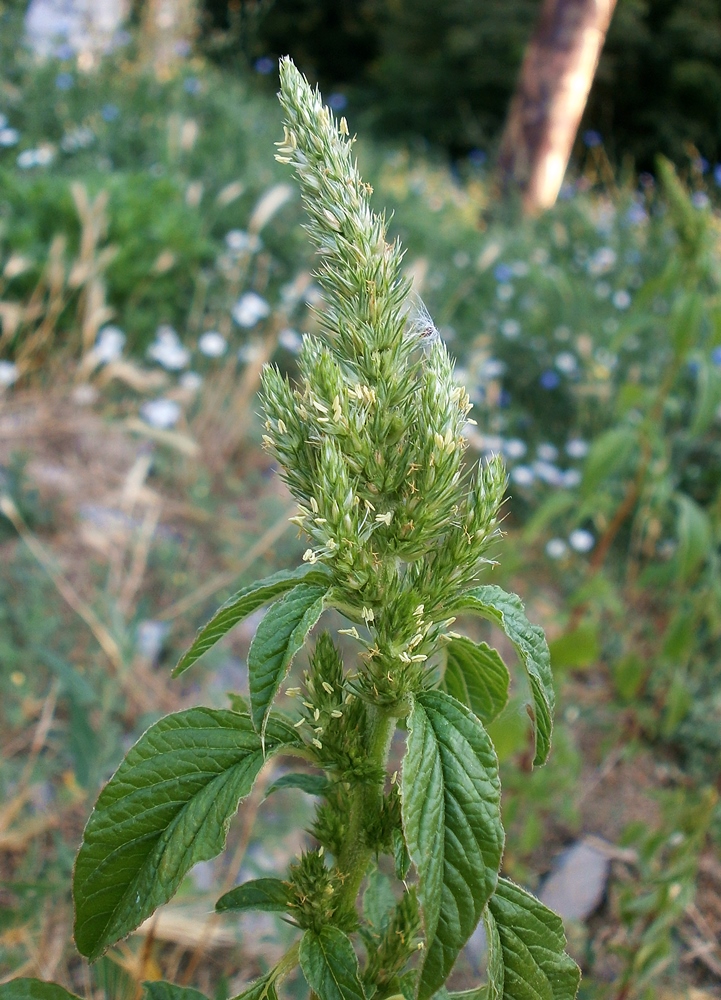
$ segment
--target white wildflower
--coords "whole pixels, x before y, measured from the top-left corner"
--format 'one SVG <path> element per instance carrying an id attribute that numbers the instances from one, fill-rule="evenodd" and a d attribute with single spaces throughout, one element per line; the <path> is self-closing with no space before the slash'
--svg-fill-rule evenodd
<path id="1" fill-rule="evenodd" d="M 19 141 L 20 135 L 17 129 L 4 127 L 0 129 L 0 147 L 7 148 L 16 145 Z"/>
<path id="2" fill-rule="evenodd" d="M 527 487 L 532 485 L 535 478 L 533 470 L 529 466 L 523 465 L 517 465 L 510 472 L 510 477 L 512 482 L 521 487 Z"/>
<path id="3" fill-rule="evenodd" d="M 589 446 L 585 440 L 578 438 L 573 438 L 566 443 L 565 450 L 570 457 L 576 459 L 582 459 L 588 454 Z"/>
<path id="4" fill-rule="evenodd" d="M 525 442 L 520 439 L 508 439 L 503 446 L 503 451 L 508 458 L 514 460 L 522 458 L 527 453 L 527 446 Z"/>
<path id="5" fill-rule="evenodd" d="M 280 346 L 291 353 L 296 354 L 300 352 L 302 345 L 302 338 L 298 332 L 291 328 L 287 327 L 280 331 L 278 339 Z"/>
<path id="6" fill-rule="evenodd" d="M 256 253 L 262 246 L 262 242 L 259 235 L 236 229 L 228 232 L 225 238 L 226 245 L 229 250 L 237 254 L 245 252 L 252 253 Z"/>
<path id="7" fill-rule="evenodd" d="M 547 555 L 554 560 L 562 559 L 567 553 L 567 547 L 566 542 L 559 538 L 552 538 L 546 545 L 545 550 Z"/>
<path id="8" fill-rule="evenodd" d="M 0 360 L 0 389 L 7 388 L 15 383 L 19 377 L 19 368 L 15 363 L 3 360 Z"/>
<path id="9" fill-rule="evenodd" d="M 93 350 L 95 357 L 100 364 L 106 364 L 118 359 L 121 355 L 126 341 L 126 336 L 122 330 L 116 326 L 112 325 L 107 325 L 100 329 L 97 336 L 95 345 Z"/>
<path id="10" fill-rule="evenodd" d="M 576 469 L 567 469 L 562 474 L 562 481 L 561 485 L 565 488 L 570 489 L 577 487 L 580 484 L 582 477 L 580 470 Z"/>
<path id="11" fill-rule="evenodd" d="M 240 326 L 246 328 L 250 328 L 254 326 L 261 320 L 267 317 L 270 312 L 270 307 L 266 300 L 253 291 L 244 293 L 232 308 L 232 316 L 235 322 Z"/>
<path id="12" fill-rule="evenodd" d="M 165 430 L 172 429 L 176 424 L 181 414 L 181 406 L 175 401 L 164 398 L 159 398 L 144 403 L 140 408 L 140 417 L 148 424 L 157 429 Z"/>
<path id="13" fill-rule="evenodd" d="M 592 533 L 584 529 L 578 529 L 573 530 L 569 536 L 569 543 L 575 552 L 584 553 L 588 552 L 595 546 L 595 539 Z"/>
<path id="14" fill-rule="evenodd" d="M 514 339 L 518 337 L 521 331 L 520 323 L 515 319 L 506 319 L 501 325 L 501 333 L 508 339 Z"/>
<path id="15" fill-rule="evenodd" d="M 565 374 L 570 375 L 576 372 L 578 367 L 577 357 L 571 351 L 565 351 L 558 354 L 555 359 L 555 365 L 558 370 Z"/>
<path id="16" fill-rule="evenodd" d="M 177 371 L 186 367 L 190 359 L 190 352 L 182 344 L 176 331 L 170 325 L 161 325 L 156 332 L 156 338 L 147 351 L 148 356 L 168 370 Z"/>
<path id="17" fill-rule="evenodd" d="M 210 330 L 202 334 L 198 342 L 198 348 L 203 355 L 212 358 L 218 358 L 222 356 L 226 353 L 228 345 L 226 340 L 218 331 Z"/>
<path id="18" fill-rule="evenodd" d="M 179 380 L 179 385 L 184 389 L 191 392 L 197 392 L 202 385 L 203 381 L 202 376 L 198 373 L 194 371 L 188 371 L 183 373 Z"/>
<path id="19" fill-rule="evenodd" d="M 587 265 L 588 273 L 593 276 L 600 276 L 611 270 L 616 265 L 617 257 L 616 252 L 610 247 L 605 246 L 598 249 L 589 259 Z"/>

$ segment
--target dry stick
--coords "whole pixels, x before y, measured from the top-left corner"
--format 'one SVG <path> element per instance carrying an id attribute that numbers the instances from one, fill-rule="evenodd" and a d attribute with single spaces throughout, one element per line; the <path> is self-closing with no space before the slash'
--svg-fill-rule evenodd
<path id="1" fill-rule="evenodd" d="M 179 600 L 157 615 L 157 619 L 161 621 L 170 621 L 182 615 L 223 588 L 237 581 L 238 577 L 256 561 L 267 549 L 284 534 L 288 527 L 288 518 L 294 513 L 294 508 L 288 508 L 283 514 L 260 538 L 248 551 L 233 570 L 227 571 L 216 575 L 189 595 Z"/>
<path id="2" fill-rule="evenodd" d="M 155 930 L 159 913 L 156 911 L 155 917 L 152 922 L 149 932 L 145 937 L 138 957 L 137 964 L 139 974 L 137 978 L 134 1000 L 140 1000 L 143 990 L 143 980 L 149 978 L 147 971 L 149 965 L 152 957 L 152 952 L 155 941 Z"/>
<path id="3" fill-rule="evenodd" d="M 680 932 L 686 943 L 690 945 L 691 951 L 684 956 L 682 960 L 687 963 L 697 959 L 703 963 L 715 976 L 721 978 L 721 951 L 715 937 L 714 931 L 695 903 L 690 903 L 685 910 L 685 914 L 691 920 L 700 936 L 697 937 L 680 927 Z"/>
<path id="4" fill-rule="evenodd" d="M 45 743 L 46 738 L 52 724 L 60 686 L 56 680 L 52 684 L 44 702 L 33 736 L 30 751 L 12 799 L 0 808 L 0 835 L 7 829 L 30 796 L 31 791 L 28 787 L 34 764 Z"/>
<path id="5" fill-rule="evenodd" d="M 276 766 L 276 761 L 272 760 L 268 764 L 254 786 L 253 790 L 243 809 L 243 819 L 238 843 L 221 887 L 221 894 L 228 892 L 234 885 L 249 843 L 259 808 L 263 800 L 265 791 Z M 220 918 L 219 913 L 213 912 L 207 919 L 199 941 L 181 980 L 181 985 L 186 986 L 194 974 L 205 952 L 209 938 Z"/>
<path id="6" fill-rule="evenodd" d="M 59 683 L 54 680 L 47 695 L 36 727 L 28 757 L 18 784 L 18 792 L 24 788 L 29 780 L 35 761 L 45 744 L 53 719 L 59 692 Z"/>
<path id="7" fill-rule="evenodd" d="M 141 586 L 147 566 L 152 541 L 160 519 L 161 504 L 154 504 L 149 506 L 139 532 L 128 573 L 122 585 L 118 601 L 118 609 L 123 616 L 127 618 L 132 604 Z"/>
<path id="8" fill-rule="evenodd" d="M 623 757 L 626 747 L 621 745 L 611 751 L 601 765 L 587 781 L 577 801 L 577 806 L 586 801 L 591 792 L 608 777 Z"/>
<path id="9" fill-rule="evenodd" d="M 66 577 L 55 569 L 52 558 L 40 541 L 29 529 L 11 498 L 3 493 L 0 497 L 0 511 L 12 524 L 33 555 L 48 575 L 62 597 L 71 608 L 86 624 L 107 656 L 116 671 L 121 672 L 123 665 L 123 657 L 119 646 L 108 630 L 99 619 L 95 613 L 77 593 Z"/>
<path id="10" fill-rule="evenodd" d="M 152 455 L 147 453 L 138 455 L 126 475 L 122 489 L 120 504 L 120 509 L 127 518 L 129 525 L 132 525 L 132 516 L 134 508 L 141 490 L 144 486 L 152 464 Z M 130 530 L 124 539 L 123 544 L 111 545 L 108 560 L 108 569 L 107 590 L 114 598 L 123 588 L 123 570 L 128 548 L 130 544 Z"/>

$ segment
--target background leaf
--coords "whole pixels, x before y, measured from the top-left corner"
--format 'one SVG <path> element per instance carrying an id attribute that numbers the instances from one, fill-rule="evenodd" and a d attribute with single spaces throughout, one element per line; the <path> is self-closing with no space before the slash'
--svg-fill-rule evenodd
<path id="1" fill-rule="evenodd" d="M 215 908 L 217 912 L 255 910 L 270 912 L 282 912 L 287 910 L 289 905 L 289 893 L 287 884 L 277 878 L 261 878 L 252 880 L 234 888 L 220 897 L 216 903 Z"/>
<path id="2" fill-rule="evenodd" d="M 689 429 L 689 435 L 693 438 L 706 432 L 715 419 L 716 413 L 721 402 L 721 371 L 718 366 L 708 361 L 704 358 L 699 358 L 695 360 L 698 366 L 696 399 L 693 420 Z"/>
<path id="3" fill-rule="evenodd" d="M 593 443 L 585 462 L 581 487 L 582 496 L 589 496 L 595 492 L 600 484 L 618 470 L 624 463 L 630 455 L 638 439 L 638 430 L 629 426 L 622 426 L 612 428 L 599 436 Z"/>
<path id="4" fill-rule="evenodd" d="M 57 984 L 30 978 L 19 978 L 0 985 L 0 1000 L 78 1000 L 78 997 Z"/>
<path id="5" fill-rule="evenodd" d="M 679 580 L 686 583 L 700 567 L 707 557 L 712 547 L 712 529 L 708 514 L 690 497 L 683 493 L 676 493 L 675 498 L 678 508 L 677 526 L 678 548 L 675 559 Z"/>
<path id="6" fill-rule="evenodd" d="M 447 661 L 443 681 L 443 689 L 473 711 L 486 726 L 499 715 L 507 703 L 510 680 L 508 670 L 498 652 L 484 643 L 477 644 L 467 638 L 452 639 L 447 648 Z"/>
<path id="7" fill-rule="evenodd" d="M 172 673 L 172 677 L 178 677 L 195 662 L 237 624 L 254 611 L 297 585 L 301 579 L 322 579 L 324 573 L 316 567 L 302 565 L 291 570 L 282 570 L 261 581 L 252 584 L 242 589 L 227 601 L 199 631 L 192 645 L 181 658 Z"/>
<path id="8" fill-rule="evenodd" d="M 536 751 L 534 763 L 541 766 L 547 760 L 550 749 L 552 730 L 552 714 L 555 703 L 555 698 L 548 646 L 542 629 L 528 621 L 520 598 L 494 585 L 488 585 L 465 592 L 455 610 L 467 609 L 480 614 L 500 626 L 515 647 L 528 675 L 533 701 Z"/>
<path id="9" fill-rule="evenodd" d="M 273 700 L 294 656 L 302 646 L 308 633 L 318 620 L 324 608 L 324 602 L 328 589 L 328 584 L 299 584 L 269 610 L 259 625 L 248 654 L 248 669 L 252 719 L 257 731 L 262 732 Z"/>
<path id="10" fill-rule="evenodd" d="M 363 913 L 364 917 L 372 927 L 378 931 L 383 931 L 387 925 L 390 915 L 396 904 L 396 900 L 392 888 L 390 880 L 375 868 L 368 876 L 367 885 L 363 897 Z"/>
<path id="11" fill-rule="evenodd" d="M 179 986 L 165 981 L 148 981 L 143 983 L 144 991 L 144 1000 L 207 1000 L 204 994 L 192 988 Z"/>
<path id="12" fill-rule="evenodd" d="M 578 965 L 565 953 L 566 940 L 561 919 L 534 897 L 507 879 L 501 878 L 494 894 L 489 901 L 486 920 L 489 942 L 489 1000 L 574 1000 L 581 980 Z M 499 971 L 502 963 L 503 980 Z"/>
<path id="13" fill-rule="evenodd" d="M 423 911 L 427 946 L 418 989 L 419 1000 L 429 997 L 444 983 L 461 949 L 473 932 L 495 887 L 504 841 L 500 815 L 500 788 L 496 756 L 488 734 L 470 710 L 442 691 L 427 691 L 418 696 L 409 717 L 408 745 L 403 765 L 402 792 L 403 820 L 410 854 L 419 874 L 419 892 Z"/>
<path id="14" fill-rule="evenodd" d="M 566 668 L 577 669 L 591 666 L 597 661 L 601 651 L 597 622 L 584 622 L 570 632 L 560 636 L 551 643 L 549 649 L 553 669 Z"/>
<path id="15" fill-rule="evenodd" d="M 327 924 L 318 934 L 308 929 L 301 940 L 299 955 L 301 968 L 309 986 L 321 1000 L 364 1000 L 364 993 L 360 978 L 357 958 L 349 938 L 337 928 Z"/>
<path id="16" fill-rule="evenodd" d="M 74 872 L 75 938 L 79 951 L 91 959 L 98 957 L 108 945 L 127 934 L 174 894 L 186 872 L 197 862 L 215 857 L 224 848 L 227 826 L 241 799 L 249 793 L 264 762 L 263 748 L 249 718 L 230 711 L 196 708 L 161 719 L 140 738 L 101 793 L 87 824 Z M 273 718 L 268 725 L 265 751 L 271 753 L 289 745 L 298 745 L 299 737 L 292 727 Z"/>

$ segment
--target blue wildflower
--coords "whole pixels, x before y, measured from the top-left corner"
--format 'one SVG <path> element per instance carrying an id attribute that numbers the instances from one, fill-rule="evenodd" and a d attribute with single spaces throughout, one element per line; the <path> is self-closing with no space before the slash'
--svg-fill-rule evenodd
<path id="1" fill-rule="evenodd" d="M 583 134 L 583 141 L 587 148 L 594 148 L 602 145 L 602 138 L 599 132 L 595 130 L 586 130 Z"/>
<path id="2" fill-rule="evenodd" d="M 327 103 L 332 110 L 337 111 L 341 111 L 346 107 L 348 102 L 346 95 L 341 92 L 335 92 L 330 94 L 327 100 Z"/>
<path id="3" fill-rule="evenodd" d="M 74 86 L 74 78 L 72 74 L 68 72 L 62 72 L 57 75 L 55 83 L 57 89 L 63 91 L 68 91 Z"/>
<path id="4" fill-rule="evenodd" d="M 541 375 L 539 381 L 543 389 L 550 390 L 556 389 L 560 383 L 560 377 L 554 370 L 546 370 Z"/>
<path id="5" fill-rule="evenodd" d="M 494 276 L 497 282 L 502 283 L 508 282 L 513 276 L 513 271 L 507 264 L 499 263 L 494 270 Z"/>
<path id="6" fill-rule="evenodd" d="M 119 109 L 115 104 L 109 103 L 103 106 L 101 110 L 101 117 L 108 123 L 117 119 L 121 113 Z"/>
<path id="7" fill-rule="evenodd" d="M 275 68 L 275 61 L 267 56 L 263 56 L 255 61 L 254 68 L 257 73 L 264 75 L 269 75 Z"/>

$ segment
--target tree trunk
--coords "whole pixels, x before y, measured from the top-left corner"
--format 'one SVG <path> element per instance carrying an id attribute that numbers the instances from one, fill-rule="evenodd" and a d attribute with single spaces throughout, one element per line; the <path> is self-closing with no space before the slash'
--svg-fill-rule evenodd
<path id="1" fill-rule="evenodd" d="M 614 8 L 617 0 L 544 0 L 536 30 L 528 46 L 503 135 L 499 157 L 499 171 L 504 190 L 519 189 L 526 214 L 535 214 L 554 205 L 559 192 Z"/>
<path id="2" fill-rule="evenodd" d="M 173 76 L 192 50 L 192 45 L 195 40 L 199 22 L 199 0 L 145 0 L 142 4 L 142 14 L 140 38 L 141 61 L 153 69 L 159 80 L 166 80 Z"/>

